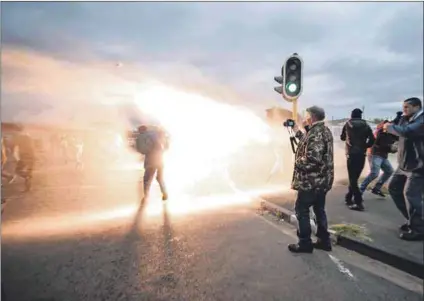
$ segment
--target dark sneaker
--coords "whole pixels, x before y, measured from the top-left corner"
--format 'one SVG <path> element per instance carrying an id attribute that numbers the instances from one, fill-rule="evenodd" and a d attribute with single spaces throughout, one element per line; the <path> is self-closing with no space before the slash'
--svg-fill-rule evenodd
<path id="1" fill-rule="evenodd" d="M 289 244 L 288 247 L 289 251 L 295 253 L 313 253 L 313 248 L 312 244 L 309 246 L 305 246 L 297 244 Z"/>
<path id="2" fill-rule="evenodd" d="M 345 200 L 346 207 L 347 205 L 348 207 L 354 205 L 354 202 L 351 200 Z"/>
<path id="3" fill-rule="evenodd" d="M 405 232 L 409 232 L 411 230 L 409 225 L 410 224 L 406 223 L 402 225 L 401 225 L 399 229 L 400 231 Z"/>
<path id="4" fill-rule="evenodd" d="M 382 197 L 386 197 L 386 196 L 385 194 L 381 192 L 382 191 L 374 188 L 371 190 L 371 194 L 372 193 L 378 196 Z"/>
<path id="5" fill-rule="evenodd" d="M 418 233 L 414 231 L 410 230 L 409 232 L 404 232 L 400 234 L 400 238 L 403 240 L 408 241 L 424 241 L 424 234 Z"/>
<path id="6" fill-rule="evenodd" d="M 324 242 L 319 240 L 312 244 L 314 249 L 318 249 L 326 251 L 332 251 L 332 247 L 331 242 Z"/>
<path id="7" fill-rule="evenodd" d="M 350 209 L 356 211 L 364 211 L 365 209 L 363 205 L 364 204 L 356 204 L 349 206 Z"/>
<path id="8" fill-rule="evenodd" d="M 347 194 L 345 196 L 345 202 L 346 206 L 350 206 L 354 204 L 353 199 L 352 201 L 353 197 L 354 196 Z"/>

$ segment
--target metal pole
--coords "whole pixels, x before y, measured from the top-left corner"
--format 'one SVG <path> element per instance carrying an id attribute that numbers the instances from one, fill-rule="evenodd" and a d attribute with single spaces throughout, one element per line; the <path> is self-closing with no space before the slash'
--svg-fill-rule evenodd
<path id="1" fill-rule="evenodd" d="M 298 120 L 297 105 L 297 100 L 298 100 L 297 98 L 292 101 L 292 118 L 297 124 Z"/>

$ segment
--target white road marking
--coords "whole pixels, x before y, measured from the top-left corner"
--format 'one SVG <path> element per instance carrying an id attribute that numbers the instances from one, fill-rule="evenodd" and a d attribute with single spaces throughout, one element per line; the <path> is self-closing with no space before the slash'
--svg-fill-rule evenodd
<path id="1" fill-rule="evenodd" d="M 337 269 L 343 274 L 348 276 L 350 280 L 356 280 L 356 278 L 350 270 L 345 267 L 341 261 L 336 257 L 330 254 L 327 254 L 330 258 L 332 262 L 336 265 Z M 279 226 L 272 222 L 266 219 L 265 217 L 255 214 L 258 217 L 266 223 L 284 234 L 296 240 L 297 240 L 297 237 L 294 232 L 284 229 L 284 227 Z"/>
<path id="2" fill-rule="evenodd" d="M 356 280 L 355 276 L 352 274 L 350 270 L 346 268 L 340 260 L 336 257 L 330 254 L 328 254 L 330 258 L 336 265 L 338 269 L 341 273 L 346 275 L 352 279 L 352 280 Z"/>

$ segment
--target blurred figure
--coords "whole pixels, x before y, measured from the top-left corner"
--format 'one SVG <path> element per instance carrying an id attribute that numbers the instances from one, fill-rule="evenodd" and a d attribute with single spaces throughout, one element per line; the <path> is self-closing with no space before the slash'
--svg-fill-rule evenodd
<path id="1" fill-rule="evenodd" d="M 28 191 L 31 189 L 31 184 L 33 169 L 35 161 L 35 155 L 34 144 L 33 140 L 28 133 L 25 133 L 22 128 L 21 130 L 16 136 L 14 140 L 14 153 L 17 154 L 17 164 L 15 170 L 15 175 L 11 182 L 18 176 L 22 177 L 25 181 L 25 190 Z"/>
<path id="2" fill-rule="evenodd" d="M 1 139 L 1 150 L 2 154 L 1 161 L 1 177 L 6 179 L 8 182 L 12 181 L 13 177 L 13 176 L 5 172 L 4 168 L 7 161 L 6 145 L 5 147 L 3 136 Z M 2 184 L 3 186 L 3 183 Z"/>
<path id="3" fill-rule="evenodd" d="M 362 194 L 358 186 L 358 181 L 365 165 L 366 153 L 367 149 L 373 145 L 375 140 L 372 130 L 365 120 L 362 119 L 362 111 L 357 108 L 352 111 L 350 120 L 343 127 L 340 139 L 346 142 L 345 145 L 347 160 L 347 166 L 349 182 L 349 190 L 345 197 L 346 204 L 350 209 L 358 211 L 364 211 Z"/>
<path id="4" fill-rule="evenodd" d="M 370 173 L 368 175 L 360 185 L 360 190 L 362 194 L 366 191 L 368 185 L 378 177 L 381 169 L 383 173 L 371 191 L 372 193 L 382 197 L 385 197 L 384 193 L 380 190 L 383 186 L 389 179 L 393 173 L 393 168 L 388 158 L 388 154 L 397 152 L 397 147 L 396 143 L 398 139 L 397 137 L 384 131 L 383 128 L 384 124 L 390 122 L 386 120 L 377 125 L 375 133 L 375 140 L 374 144 L 369 151 L 368 157 L 370 169 Z"/>
<path id="5" fill-rule="evenodd" d="M 389 185 L 389 192 L 397 207 L 408 222 L 400 227 L 401 232 L 400 239 L 411 241 L 424 240 L 424 215 L 423 211 L 424 193 L 424 116 L 422 102 L 419 98 L 409 98 L 404 101 L 403 106 L 403 116 L 398 125 L 390 123 L 384 124 L 384 130 L 399 137 L 398 152 L 398 167 L 393 175 Z"/>
<path id="6" fill-rule="evenodd" d="M 60 138 L 59 138 L 57 133 L 52 133 L 50 136 L 50 151 L 51 159 L 56 160 L 58 153 L 59 148 L 60 150 Z"/>
<path id="7" fill-rule="evenodd" d="M 290 251 L 296 253 L 312 253 L 314 248 L 328 251 L 332 250 L 325 209 L 326 194 L 332 187 L 334 179 L 334 165 L 333 138 L 331 130 L 324 123 L 325 115 L 325 111 L 321 108 L 314 106 L 306 109 L 306 120 L 305 120 L 307 131 L 304 135 L 296 125 L 293 129 L 300 140 L 295 156 L 295 161 L 292 185 L 292 189 L 298 191 L 295 207 L 295 211 L 299 226 L 298 233 L 299 242 L 288 246 Z M 316 217 L 318 242 L 312 243 L 311 239 L 310 207 L 312 207 Z"/>
<path id="8" fill-rule="evenodd" d="M 144 168 L 145 170 L 143 178 L 143 183 L 144 195 L 143 202 L 148 199 L 151 185 L 155 175 L 160 187 L 162 195 L 162 201 L 167 201 L 168 197 L 164 180 L 164 165 L 163 158 L 164 152 L 169 148 L 169 138 L 167 134 L 163 129 L 157 128 L 148 129 L 144 124 L 138 128 L 138 135 L 136 139 L 136 148 L 144 157 Z"/>
<path id="9" fill-rule="evenodd" d="M 60 148 L 62 159 L 63 159 L 65 164 L 67 164 L 69 159 L 68 152 L 69 147 L 69 143 L 67 135 L 66 136 L 65 134 L 60 137 Z"/>
<path id="10" fill-rule="evenodd" d="M 74 137 L 73 141 L 73 145 L 75 156 L 75 163 L 76 163 L 75 167 L 80 170 L 84 168 L 83 159 L 84 144 L 83 139 L 82 139 L 79 137 Z"/>

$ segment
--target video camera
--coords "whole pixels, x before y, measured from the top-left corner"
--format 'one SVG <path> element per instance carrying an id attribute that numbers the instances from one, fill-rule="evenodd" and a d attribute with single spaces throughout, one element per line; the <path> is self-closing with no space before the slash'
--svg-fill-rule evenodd
<path id="1" fill-rule="evenodd" d="M 284 127 L 288 127 L 293 128 L 295 125 L 295 121 L 292 119 L 287 119 L 287 120 L 283 122 L 283 125 Z"/>
<path id="2" fill-rule="evenodd" d="M 396 113 L 396 117 L 390 122 L 396 125 L 398 125 L 403 114 L 404 113 L 400 111 Z"/>

